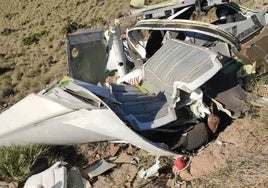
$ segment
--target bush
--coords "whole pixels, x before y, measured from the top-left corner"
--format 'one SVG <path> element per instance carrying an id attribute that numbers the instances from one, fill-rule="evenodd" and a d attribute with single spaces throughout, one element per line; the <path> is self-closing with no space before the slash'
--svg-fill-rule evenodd
<path id="1" fill-rule="evenodd" d="M 4 146 L 0 147 L 0 176 L 4 181 L 11 182 L 11 181 L 22 182 L 26 180 L 30 174 L 31 169 L 41 159 L 42 159 L 46 158 L 51 151 L 51 147 L 50 146 L 40 145 L 34 145 L 20 146 L 15 145 L 8 147 Z"/>
<path id="2" fill-rule="evenodd" d="M 83 25 L 71 20 L 70 18 L 67 18 L 67 23 L 61 30 L 62 33 L 65 34 L 69 34 L 74 32 L 78 30 L 79 29 L 87 27 L 85 26 L 87 25 Z"/>
<path id="3" fill-rule="evenodd" d="M 8 147 L 6 146 L 0 146 L 0 181 L 13 182 L 17 182 L 22 185 L 30 176 L 42 172 L 48 168 L 57 161 L 65 161 L 70 164 L 75 164 L 76 161 L 82 160 L 81 156 L 77 152 L 77 146 L 54 146 L 35 144 L 24 145 L 26 146 L 13 145 Z"/>
<path id="4" fill-rule="evenodd" d="M 16 30 L 8 28 L 4 28 L 2 32 L 1 31 L 1 35 L 6 36 L 10 35 L 11 33 L 16 31 Z"/>
<path id="5" fill-rule="evenodd" d="M 23 45 L 30 45 L 34 43 L 37 44 L 42 36 L 48 34 L 48 31 L 46 30 L 41 31 L 36 33 L 33 33 L 30 35 L 24 38 L 23 39 L 22 41 Z"/>
<path id="6" fill-rule="evenodd" d="M 67 34 L 72 33 L 76 31 L 77 31 L 78 27 L 79 29 L 79 24 L 76 22 L 68 19 L 67 22 L 67 23 L 62 29 L 62 33 Z"/>

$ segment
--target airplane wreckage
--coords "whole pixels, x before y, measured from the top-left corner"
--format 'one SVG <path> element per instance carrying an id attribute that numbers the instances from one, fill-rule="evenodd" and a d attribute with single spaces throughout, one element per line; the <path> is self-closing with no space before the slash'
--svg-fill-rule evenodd
<path id="1" fill-rule="evenodd" d="M 255 12 L 231 2 L 222 0 L 190 0 L 167 5 L 150 8 L 136 9 L 131 15 L 144 18 L 126 31 L 126 40 L 122 40 L 119 24 L 115 24 L 108 34 L 99 29 L 79 32 L 67 35 L 67 57 L 69 76 L 58 83 L 54 83 L 36 94 L 31 94 L 0 114 L 0 145 L 37 143 L 44 144 L 57 144 L 61 145 L 105 141 L 124 141 L 137 146 L 155 155 L 174 156 L 194 151 L 204 145 L 225 126 L 227 121 L 237 118 L 244 114 L 249 108 L 248 101 L 249 96 L 239 85 L 236 72 L 241 66 L 237 66 L 232 49 L 240 51 L 240 44 L 261 30 L 268 22 L 267 10 Z M 208 10 L 216 7 L 217 20 L 211 23 L 189 20 L 193 14 Z M 107 77 L 115 73 L 116 82 L 107 82 Z M 108 36 L 105 44 L 103 36 Z"/>

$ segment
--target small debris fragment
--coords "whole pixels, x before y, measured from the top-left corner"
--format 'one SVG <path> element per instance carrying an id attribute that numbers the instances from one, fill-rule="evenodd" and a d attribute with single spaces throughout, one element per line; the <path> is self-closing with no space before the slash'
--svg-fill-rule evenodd
<path id="1" fill-rule="evenodd" d="M 224 146 L 230 144 L 234 144 L 230 142 L 221 141 L 217 139 L 216 141 L 216 145 L 217 144 L 221 146 Z"/>
<path id="2" fill-rule="evenodd" d="M 242 78 L 247 76 L 251 74 L 255 74 L 256 72 L 256 63 L 255 61 L 252 65 L 248 64 L 250 65 L 243 65 L 237 73 L 237 77 L 239 78 Z"/>
<path id="3" fill-rule="evenodd" d="M 68 170 L 67 187 L 77 187 L 90 188 L 92 187 L 89 182 L 90 181 L 88 181 L 82 177 L 80 172 L 78 168 L 77 167 L 73 167 L 69 170 Z"/>
<path id="4" fill-rule="evenodd" d="M 184 157 L 180 157 L 178 158 L 174 161 L 174 165 L 173 166 L 177 169 L 181 171 L 185 169 L 189 166 L 190 161 L 189 157 L 185 156 Z"/>
<path id="5" fill-rule="evenodd" d="M 158 159 L 156 163 L 157 164 L 155 164 L 151 167 L 146 170 L 143 168 L 138 172 L 138 176 L 141 178 L 145 179 L 155 176 L 159 176 L 159 172 L 158 171 L 160 167 Z"/>
<path id="6" fill-rule="evenodd" d="M 87 167 L 84 171 L 89 177 L 91 180 L 94 176 L 95 177 L 109 170 L 110 169 L 111 169 L 117 165 L 115 164 L 106 162 L 103 158 L 102 160 L 95 164 L 95 165 Z"/>

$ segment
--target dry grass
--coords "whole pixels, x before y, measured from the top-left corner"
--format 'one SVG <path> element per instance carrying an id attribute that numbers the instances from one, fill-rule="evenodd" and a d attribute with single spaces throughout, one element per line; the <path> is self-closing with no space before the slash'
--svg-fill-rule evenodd
<path id="1" fill-rule="evenodd" d="M 68 1 L 58 0 L 50 1 L 38 0 L 34 1 L 18 0 L 10 1 L 0 0 L 0 41 L 1 45 L 0 50 L 0 112 L 13 104 L 23 97 L 32 92 L 36 92 L 42 89 L 47 84 L 56 79 L 60 80 L 63 76 L 67 74 L 66 57 L 65 34 L 81 28 L 90 28 L 101 27 L 114 19 L 127 14 L 129 7 L 129 2 L 120 0 L 115 1 L 83 0 L 74 0 Z"/>
<path id="2" fill-rule="evenodd" d="M 267 168 L 268 162 L 266 155 L 261 153 L 257 154 L 250 154 L 246 157 L 242 158 L 236 164 L 231 164 L 227 167 L 222 169 L 211 175 L 202 179 L 197 179 L 192 182 L 193 187 L 259 187 L 263 188 L 268 186 L 268 182 L 267 178 L 268 170 Z"/>

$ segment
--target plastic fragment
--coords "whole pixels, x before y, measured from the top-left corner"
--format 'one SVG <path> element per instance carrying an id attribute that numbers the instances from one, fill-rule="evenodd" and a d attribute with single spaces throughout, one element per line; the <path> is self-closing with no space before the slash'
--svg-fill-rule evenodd
<path id="1" fill-rule="evenodd" d="M 160 167 L 158 159 L 157 162 L 151 167 L 146 170 L 143 168 L 138 172 L 138 176 L 143 179 L 146 179 L 154 176 L 158 176 L 159 174 L 158 170 L 159 170 Z"/>
<path id="2" fill-rule="evenodd" d="M 95 164 L 95 165 L 87 167 L 84 171 L 87 175 L 88 173 L 89 178 L 92 178 L 97 176 L 103 173 L 116 166 L 116 164 L 106 162 L 103 158 L 102 160 Z"/>

